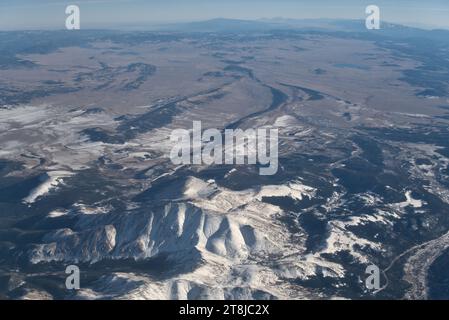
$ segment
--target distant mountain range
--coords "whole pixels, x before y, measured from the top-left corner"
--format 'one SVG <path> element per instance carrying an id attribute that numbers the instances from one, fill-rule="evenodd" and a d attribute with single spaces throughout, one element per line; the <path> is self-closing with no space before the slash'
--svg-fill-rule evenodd
<path id="1" fill-rule="evenodd" d="M 306 31 L 323 31 L 346 32 L 368 32 L 372 31 L 365 28 L 365 20 L 319 19 L 289 19 L 279 18 L 252 20 L 246 20 L 217 18 L 209 20 L 193 22 L 166 24 L 149 27 L 155 31 L 197 32 L 228 32 L 232 33 L 239 32 L 261 32 L 275 30 L 296 30 L 300 29 Z M 388 30 L 388 34 L 396 36 L 413 36 L 428 35 L 430 31 L 435 34 L 438 33 L 447 37 L 449 34 L 449 30 L 429 30 L 405 26 L 398 24 L 386 22 L 381 22 L 381 31 Z"/>

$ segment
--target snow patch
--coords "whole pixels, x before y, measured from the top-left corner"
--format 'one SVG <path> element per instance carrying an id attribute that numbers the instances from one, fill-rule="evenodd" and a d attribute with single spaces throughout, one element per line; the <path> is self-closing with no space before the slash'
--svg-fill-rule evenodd
<path id="1" fill-rule="evenodd" d="M 46 173 L 44 180 L 39 186 L 32 190 L 28 196 L 23 199 L 23 203 L 31 204 L 35 202 L 39 198 L 47 194 L 52 190 L 56 188 L 60 184 L 61 184 L 64 178 L 72 176 L 74 173 L 66 171 L 51 171 Z"/>
<path id="2" fill-rule="evenodd" d="M 423 201 L 416 199 L 415 200 L 412 196 L 412 190 L 411 192 L 410 190 L 405 193 L 406 201 L 405 201 L 396 205 L 400 206 L 398 207 L 404 208 L 410 206 L 414 208 L 421 208 L 423 205 Z"/>

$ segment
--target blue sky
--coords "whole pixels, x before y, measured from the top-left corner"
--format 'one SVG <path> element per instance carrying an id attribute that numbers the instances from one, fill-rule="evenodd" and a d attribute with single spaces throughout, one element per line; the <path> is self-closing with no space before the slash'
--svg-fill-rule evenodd
<path id="1" fill-rule="evenodd" d="M 361 19 L 365 18 L 364 10 L 367 5 L 374 4 L 380 6 L 382 20 L 416 26 L 449 28 L 449 0 L 443 0 L 316 0 L 312 1 L 300 0 L 130 0 L 80 0 L 76 1 L 56 0 L 0 0 L 0 30 L 31 29 L 62 29 L 65 24 L 65 7 L 69 4 L 76 4 L 80 6 L 82 28 L 119 28 L 127 26 L 147 25 L 181 21 L 195 21 L 216 18 L 254 19 L 279 17 L 304 19 L 309 18 L 338 18 Z"/>

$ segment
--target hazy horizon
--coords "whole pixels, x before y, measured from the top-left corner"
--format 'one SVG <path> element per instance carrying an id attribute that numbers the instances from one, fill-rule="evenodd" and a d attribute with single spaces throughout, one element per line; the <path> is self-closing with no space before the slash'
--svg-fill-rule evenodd
<path id="1" fill-rule="evenodd" d="M 423 28 L 449 28 L 449 3 L 439 0 L 431 0 L 424 4 L 419 1 L 411 1 L 399 0 L 394 3 L 386 0 L 372 1 L 348 0 L 340 1 L 338 5 L 329 0 L 322 0 L 317 3 L 303 0 L 230 0 L 225 2 L 212 0 L 192 0 L 188 1 L 174 0 L 163 1 L 123 0 L 90 0 L 68 1 L 42 0 L 37 3 L 30 0 L 5 0 L 0 5 L 0 30 L 63 29 L 65 24 L 65 7 L 70 4 L 75 4 L 80 7 L 82 28 L 87 29 L 94 28 L 117 29 L 129 27 L 143 27 L 171 23 L 201 21 L 219 18 L 229 19 L 252 20 L 280 18 L 301 20 L 310 19 L 365 19 L 365 7 L 372 4 L 380 6 L 381 12 L 381 20 L 388 22 Z"/>

